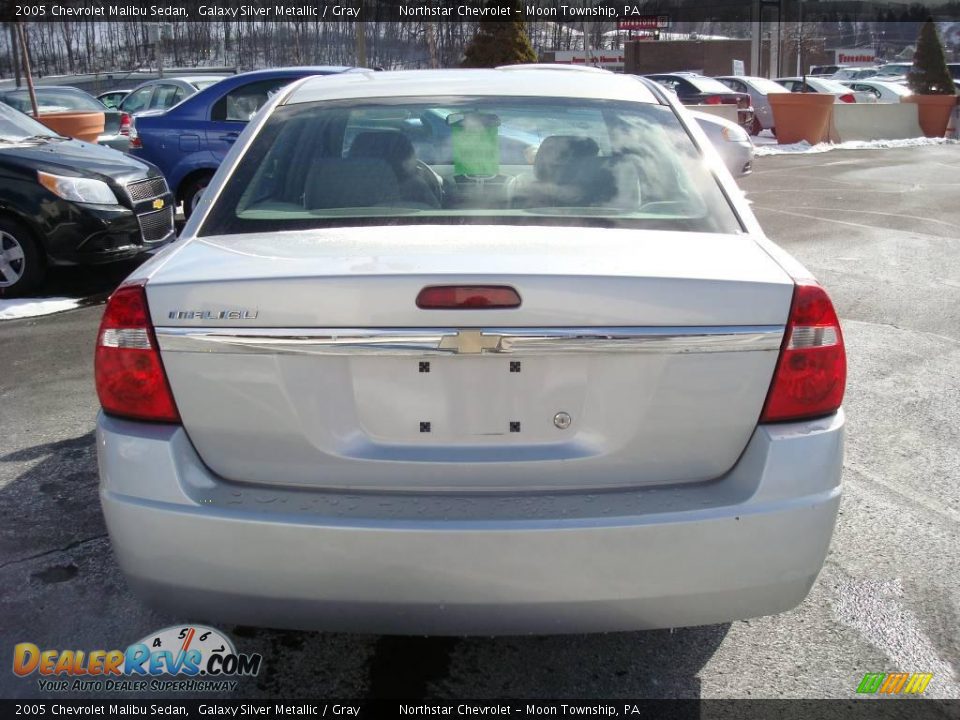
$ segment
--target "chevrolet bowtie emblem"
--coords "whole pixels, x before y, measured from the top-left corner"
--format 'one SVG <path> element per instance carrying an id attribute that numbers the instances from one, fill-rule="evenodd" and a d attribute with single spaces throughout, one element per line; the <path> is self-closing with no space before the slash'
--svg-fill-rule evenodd
<path id="1" fill-rule="evenodd" d="M 479 354 L 485 351 L 497 351 L 500 347 L 502 336 L 484 333 L 478 330 L 462 330 L 455 336 L 446 336 L 442 338 L 439 348 L 443 350 L 451 350 L 458 354 Z"/>
<path id="2" fill-rule="evenodd" d="M 165 204 L 164 200 L 162 198 L 158 198 L 153 201 L 152 206 L 155 210 L 159 210 L 163 208 Z"/>

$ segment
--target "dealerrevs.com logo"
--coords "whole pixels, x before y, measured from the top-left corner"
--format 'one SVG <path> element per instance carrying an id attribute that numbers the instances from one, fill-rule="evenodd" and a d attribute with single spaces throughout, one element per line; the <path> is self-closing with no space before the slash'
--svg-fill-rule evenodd
<path id="1" fill-rule="evenodd" d="M 72 650 L 42 649 L 33 643 L 23 642 L 14 647 L 13 672 L 22 678 L 37 674 L 40 691 L 230 691 L 236 688 L 237 678 L 255 676 L 260 672 L 262 655 L 238 653 L 229 637 L 215 628 L 193 625 L 189 626 L 172 626 L 151 634 L 122 650 Z"/>

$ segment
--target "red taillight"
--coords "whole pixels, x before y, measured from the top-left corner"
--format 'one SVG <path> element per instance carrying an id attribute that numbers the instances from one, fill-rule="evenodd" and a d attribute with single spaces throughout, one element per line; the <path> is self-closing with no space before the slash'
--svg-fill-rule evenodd
<path id="1" fill-rule="evenodd" d="M 167 422 L 179 422 L 180 418 L 163 367 L 149 313 L 143 282 L 121 285 L 109 298 L 99 330 L 95 355 L 95 379 L 98 396 L 104 411 L 111 414 L 134 419 Z"/>
<path id="2" fill-rule="evenodd" d="M 130 142 L 130 148 L 142 148 L 143 146 L 140 137 L 135 135 L 131 135 Z"/>
<path id="3" fill-rule="evenodd" d="M 849 103 L 855 103 L 856 101 L 855 95 L 851 93 L 840 95 L 839 98 L 842 102 Z"/>
<path id="4" fill-rule="evenodd" d="M 714 96 L 708 96 L 703 100 L 704 104 L 711 105 L 715 105 L 722 104 L 723 100 L 722 96 L 712 95 Z"/>
<path id="5" fill-rule="evenodd" d="M 129 114 L 123 112 L 120 119 L 119 132 L 122 135 L 129 135 L 131 127 L 131 120 Z"/>
<path id="6" fill-rule="evenodd" d="M 841 405 L 845 389 L 846 373 L 846 359 L 841 328 L 834 308 L 825 290 L 812 280 L 799 280 L 796 284 L 789 318 L 782 347 L 773 379 L 761 417 L 760 422 L 777 422 L 797 420 L 834 413 Z"/>
<path id="7" fill-rule="evenodd" d="M 416 299 L 416 306 L 422 309 L 482 309 L 515 308 L 520 306 L 521 298 L 514 288 L 507 286 L 482 286 L 453 285 L 449 286 L 432 286 L 424 287 L 419 293 Z"/>

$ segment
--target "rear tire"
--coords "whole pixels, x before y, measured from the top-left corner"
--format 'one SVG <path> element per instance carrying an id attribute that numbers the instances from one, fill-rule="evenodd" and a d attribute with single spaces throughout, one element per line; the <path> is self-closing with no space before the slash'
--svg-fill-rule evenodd
<path id="1" fill-rule="evenodd" d="M 191 179 L 185 186 L 181 194 L 184 216 L 187 220 L 192 215 L 200 200 L 204 191 L 212 178 L 212 174 L 204 174 Z"/>
<path id="2" fill-rule="evenodd" d="M 45 258 L 31 232 L 21 223 L 12 219 L 0 218 L 0 297 L 8 298 L 19 297 L 34 289 L 42 280 L 46 271 Z"/>

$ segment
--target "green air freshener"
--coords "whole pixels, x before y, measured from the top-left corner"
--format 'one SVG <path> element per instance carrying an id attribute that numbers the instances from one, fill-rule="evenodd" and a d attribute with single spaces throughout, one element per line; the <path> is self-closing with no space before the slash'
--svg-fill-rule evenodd
<path id="1" fill-rule="evenodd" d="M 491 177 L 499 174 L 499 152 L 498 129 L 500 122 L 498 117 L 491 114 L 473 113 L 451 115 L 447 120 L 450 126 L 455 175 Z"/>

